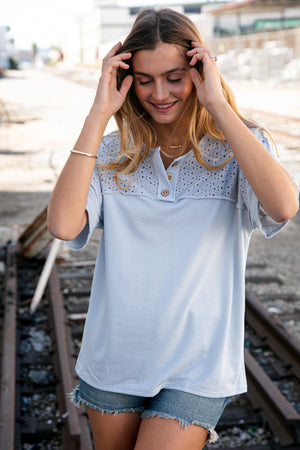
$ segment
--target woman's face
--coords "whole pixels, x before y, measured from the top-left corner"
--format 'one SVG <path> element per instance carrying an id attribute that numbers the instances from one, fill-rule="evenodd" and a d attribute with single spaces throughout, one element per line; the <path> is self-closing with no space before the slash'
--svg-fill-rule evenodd
<path id="1" fill-rule="evenodd" d="M 141 50 L 134 54 L 132 62 L 135 88 L 136 94 L 142 106 L 149 114 L 153 118 L 154 124 L 167 125 L 178 124 L 179 119 L 185 121 L 188 117 L 188 109 L 186 107 L 193 90 L 193 84 L 189 74 L 189 65 L 181 47 L 171 44 L 161 43 L 153 50 Z"/>

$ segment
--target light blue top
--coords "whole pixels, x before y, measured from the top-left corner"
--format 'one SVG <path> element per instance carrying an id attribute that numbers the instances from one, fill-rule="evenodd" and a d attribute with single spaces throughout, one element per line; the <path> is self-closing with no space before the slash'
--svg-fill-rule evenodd
<path id="1" fill-rule="evenodd" d="M 76 367 L 79 377 L 96 388 L 117 392 L 153 397 L 161 388 L 167 387 L 209 397 L 223 397 L 245 392 L 246 386 L 243 354 L 244 340 L 244 290 L 245 268 L 249 240 L 253 230 L 258 227 L 268 238 L 285 226 L 273 221 L 263 210 L 234 158 L 220 170 L 207 170 L 198 163 L 192 151 L 178 158 L 165 170 L 158 148 L 151 150 L 149 155 L 134 174 L 124 176 L 123 180 L 132 182 L 127 190 L 120 189 L 115 182 L 112 171 L 95 169 L 87 201 L 88 223 L 79 236 L 68 244 L 71 250 L 80 250 L 86 245 L 95 227 L 104 228 L 97 258 L 89 308 L 81 348 Z M 217 166 L 231 155 L 221 142 L 205 135 L 201 141 L 207 161 Z M 98 154 L 98 162 L 111 161 L 118 155 L 120 142 L 118 133 L 114 132 L 103 139 Z M 273 154 L 270 142 L 261 130 L 256 130 L 255 134 Z"/>

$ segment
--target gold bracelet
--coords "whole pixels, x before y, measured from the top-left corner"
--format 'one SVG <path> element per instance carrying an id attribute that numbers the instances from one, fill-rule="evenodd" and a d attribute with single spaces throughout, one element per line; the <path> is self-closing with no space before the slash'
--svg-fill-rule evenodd
<path id="1" fill-rule="evenodd" d="M 80 151 L 73 149 L 69 151 L 72 153 L 77 154 L 89 157 L 95 159 L 97 159 L 97 156 L 92 154 Z"/>

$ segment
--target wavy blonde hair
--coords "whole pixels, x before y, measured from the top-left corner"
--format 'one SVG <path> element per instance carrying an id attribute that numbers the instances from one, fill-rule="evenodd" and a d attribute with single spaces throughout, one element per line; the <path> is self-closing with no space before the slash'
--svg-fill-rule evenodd
<path id="1" fill-rule="evenodd" d="M 201 35 L 195 24 L 187 16 L 167 8 L 157 10 L 153 8 L 148 8 L 140 11 L 128 36 L 118 53 L 129 52 L 133 55 L 140 50 L 154 50 L 159 43 L 171 44 L 183 47 L 183 53 L 189 62 L 186 52 L 191 49 L 191 41 L 196 41 L 205 44 Z M 115 180 L 119 187 L 123 189 L 118 182 L 119 176 L 135 172 L 139 165 L 149 154 L 150 149 L 156 145 L 157 139 L 151 116 L 142 107 L 136 95 L 135 88 L 133 83 L 122 106 L 114 116 L 120 133 L 121 143 L 119 155 L 111 162 L 102 164 L 101 168 L 115 170 Z M 198 162 L 206 168 L 212 170 L 219 169 L 228 163 L 233 156 L 230 150 L 228 158 L 220 165 L 216 166 L 208 163 L 203 154 L 203 148 L 199 146 L 200 139 L 206 134 L 221 140 L 225 146 L 224 137 L 211 116 L 199 101 L 194 88 L 187 107 L 190 112 L 189 126 L 185 138 L 184 145 L 191 145 Z M 237 108 L 233 94 L 220 74 L 220 78 L 224 97 L 242 121 L 250 127 L 256 127 L 255 123 L 248 120 L 240 114 Z M 117 85 L 119 89 L 122 82 L 127 75 L 132 73 L 132 57 L 129 61 L 130 69 L 119 69 L 117 75 Z M 198 63 L 198 69 L 202 77 L 202 65 Z"/>

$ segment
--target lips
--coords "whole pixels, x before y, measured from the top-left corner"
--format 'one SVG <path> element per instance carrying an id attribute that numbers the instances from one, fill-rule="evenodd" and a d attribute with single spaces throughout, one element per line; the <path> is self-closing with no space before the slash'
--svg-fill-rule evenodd
<path id="1" fill-rule="evenodd" d="M 163 113 L 169 112 L 177 102 L 176 100 L 175 102 L 165 103 L 154 103 L 150 102 L 151 106 L 157 111 Z"/>

